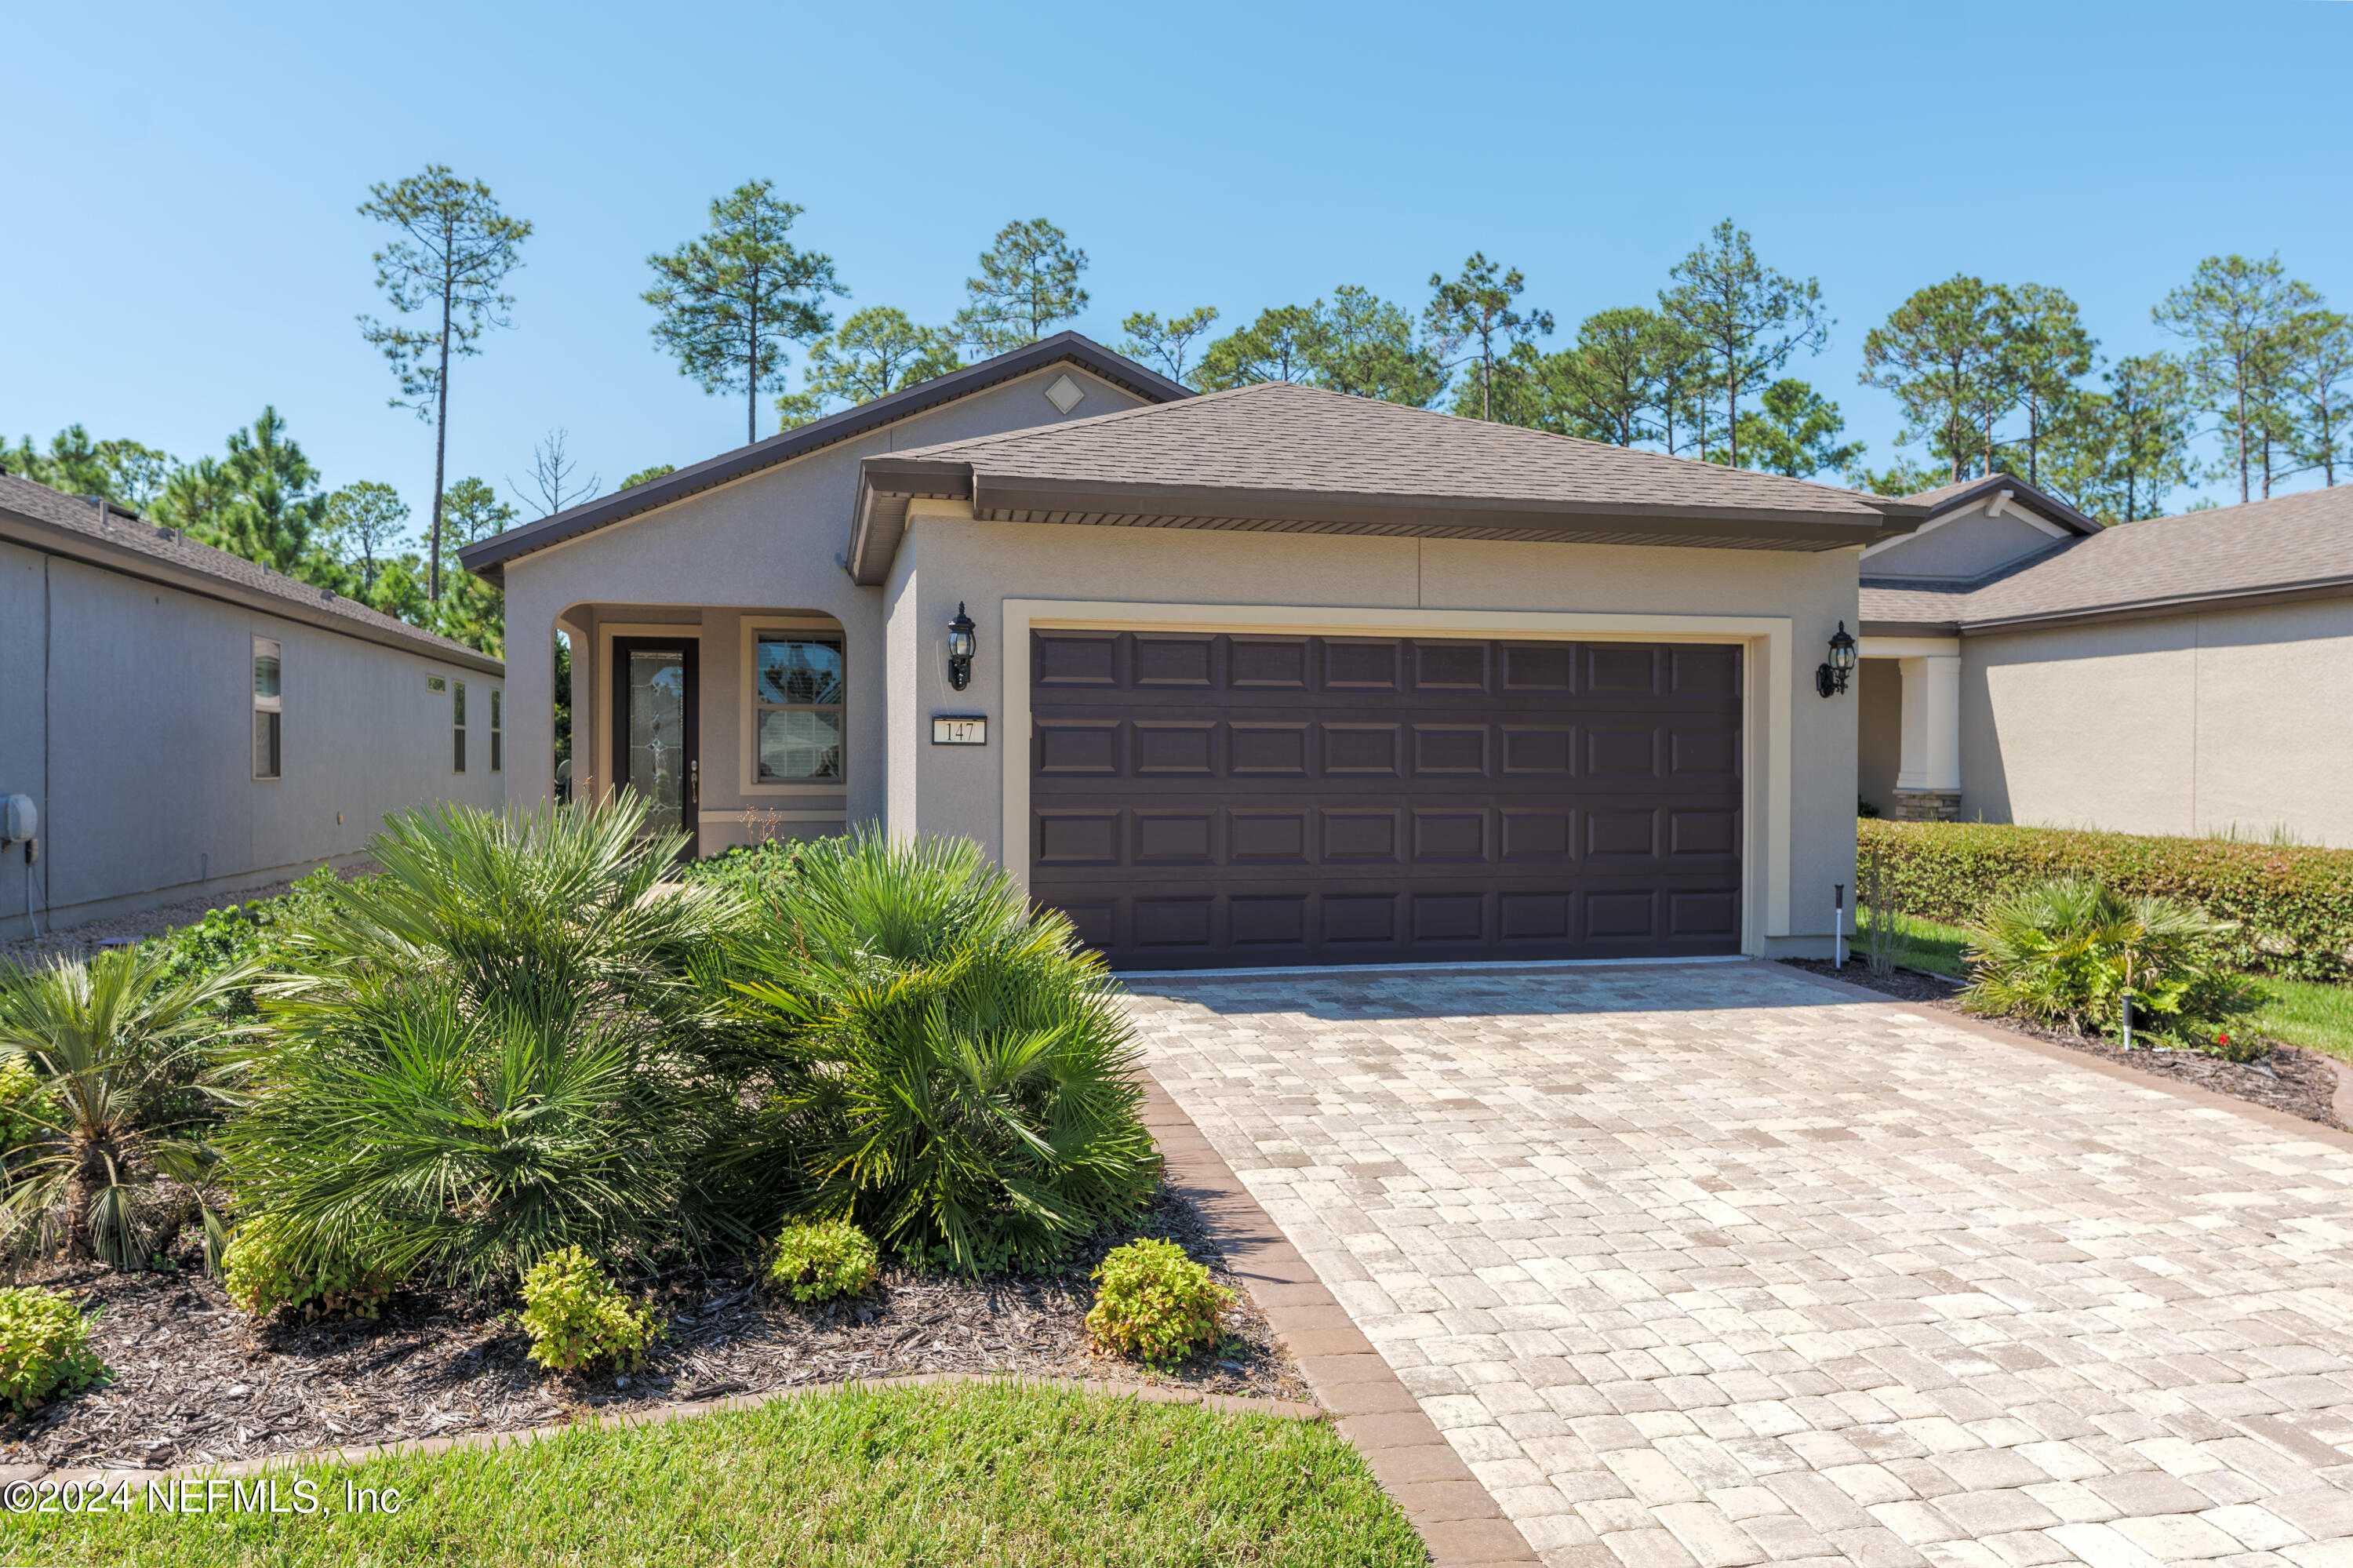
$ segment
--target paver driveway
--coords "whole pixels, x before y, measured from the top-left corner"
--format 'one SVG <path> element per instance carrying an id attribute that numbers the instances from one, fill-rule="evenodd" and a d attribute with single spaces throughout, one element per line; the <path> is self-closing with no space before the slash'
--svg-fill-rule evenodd
<path id="1" fill-rule="evenodd" d="M 1896 1004 L 1857 1004 L 1770 964 L 1673 968 L 1137 982 L 1134 1006 L 1152 1071 L 1290 1237 L 1546 1562 L 1610 1568 L 1711 1568 L 1787 1560 L 1992 1568 L 2079 1560 L 2105 1568 L 2190 1560 L 2327 1568 L 2353 1562 L 2353 1150 L 2033 1054 Z"/>

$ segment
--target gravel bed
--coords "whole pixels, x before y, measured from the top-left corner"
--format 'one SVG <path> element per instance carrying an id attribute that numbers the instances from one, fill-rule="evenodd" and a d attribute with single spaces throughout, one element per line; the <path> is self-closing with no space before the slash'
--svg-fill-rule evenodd
<path id="1" fill-rule="evenodd" d="M 198 922 L 210 911 L 285 895 L 293 885 L 289 880 L 234 892 L 223 892 L 92 921 L 58 931 L 44 930 L 42 937 L 0 941 L 0 959 L 28 967 L 37 962 L 60 957 L 69 959 L 81 959 L 98 948 L 160 936 L 175 927 Z M 374 862 L 364 858 L 351 867 L 339 869 L 337 874 L 344 882 L 381 870 Z"/>
<path id="2" fill-rule="evenodd" d="M 638 1406 L 913 1372 L 990 1371 L 1051 1378 L 1092 1376 L 1184 1384 L 1207 1393 L 1310 1400 L 1306 1386 L 1219 1254 L 1198 1210 L 1164 1186 L 1137 1226 L 1095 1238 L 1056 1274 L 980 1280 L 887 1268 L 875 1287 L 855 1300 L 806 1308 L 759 1287 L 741 1264 L 684 1270 L 632 1282 L 632 1294 L 655 1307 L 666 1324 L 636 1375 L 561 1376 L 533 1366 L 513 1301 L 484 1303 L 450 1292 L 399 1291 L 376 1320 L 256 1322 L 231 1308 L 218 1285 L 193 1271 L 124 1273 L 89 1265 L 18 1281 L 66 1287 L 101 1309 L 91 1340 L 115 1376 L 111 1384 L 0 1423 L 0 1467 L 165 1468 L 319 1448 L 550 1425 L 591 1408 Z M 1226 1343 L 1161 1378 L 1135 1364 L 1094 1357 L 1082 1326 L 1094 1294 L 1088 1275 L 1107 1250 L 1141 1234 L 1176 1241 L 1237 1293 Z"/>
<path id="3" fill-rule="evenodd" d="M 1971 1013 L 1980 1021 L 2141 1072 L 2181 1081 L 2329 1127 L 2343 1128 L 2333 1109 L 2338 1077 L 2332 1061 L 2317 1053 L 2274 1041 L 2267 1055 L 2248 1063 L 2235 1063 L 2195 1050 L 2167 1048 L 2126 1048 L 2105 1038 L 2081 1034 L 2025 1019 Z M 1852 961 L 1840 970 L 1825 960 L 1783 959 L 1788 965 L 1931 1007 L 1956 1012 L 1966 1012 L 1952 999 L 1960 982 L 1902 968 L 1887 977 L 1873 976 L 1862 963 Z"/>

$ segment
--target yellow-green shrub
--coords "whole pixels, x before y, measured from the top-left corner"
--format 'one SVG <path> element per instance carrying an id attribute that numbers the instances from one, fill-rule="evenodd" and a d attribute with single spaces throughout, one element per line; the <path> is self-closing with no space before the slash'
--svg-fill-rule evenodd
<path id="1" fill-rule="evenodd" d="M 788 1291 L 797 1301 L 820 1301 L 860 1293 L 873 1282 L 879 1273 L 879 1253 L 875 1244 L 864 1232 L 844 1219 L 786 1225 L 778 1237 L 766 1277 L 771 1285 Z"/>
<path id="2" fill-rule="evenodd" d="M 555 1251 L 524 1274 L 522 1324 L 533 1341 L 529 1358 L 542 1366 L 569 1372 L 603 1361 L 631 1372 L 642 1363 L 644 1349 L 659 1326 L 652 1311 L 634 1307 L 576 1245 Z"/>
<path id="3" fill-rule="evenodd" d="M 334 1249 L 304 1245 L 280 1216 L 265 1213 L 240 1223 L 231 1236 L 223 1261 L 227 1293 L 235 1306 L 247 1312 L 263 1316 L 282 1306 L 300 1308 L 305 1319 L 326 1316 L 376 1318 L 392 1282 L 385 1271 L 365 1266 Z"/>
<path id="4" fill-rule="evenodd" d="M 1232 1298 L 1229 1292 L 1214 1282 L 1208 1268 L 1190 1260 L 1179 1246 L 1166 1241 L 1138 1240 L 1111 1252 L 1093 1273 L 1099 1287 L 1097 1299 L 1084 1320 L 1089 1336 L 1103 1350 L 1137 1356 L 1150 1365 L 1162 1366 L 1180 1361 L 1196 1346 L 1215 1340 L 1222 1313 Z"/>
<path id="5" fill-rule="evenodd" d="M 53 1396 L 77 1392 L 108 1377 L 108 1370 L 88 1343 L 90 1324 L 72 1299 L 55 1290 L 35 1288 L 0 1288 L 0 1399 L 22 1413 Z"/>

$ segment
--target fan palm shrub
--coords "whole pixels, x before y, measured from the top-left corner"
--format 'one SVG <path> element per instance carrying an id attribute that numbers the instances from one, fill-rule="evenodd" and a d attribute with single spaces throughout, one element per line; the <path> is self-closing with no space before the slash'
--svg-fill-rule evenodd
<path id="1" fill-rule="evenodd" d="M 6 1111 L 15 1145 L 7 1154 L 5 1213 L 14 1238 L 123 1266 L 142 1266 L 155 1243 L 189 1215 L 185 1198 L 206 1182 L 209 1156 L 198 1135 L 208 1121 L 190 1085 L 204 1059 L 201 1047 L 227 1027 L 213 1010 L 252 980 L 252 969 L 237 962 L 174 979 L 168 954 L 145 946 L 107 951 L 88 959 L 31 969 L 0 964 L 0 1058 L 31 1074 L 35 1086 L 14 1097 Z M 159 1176 L 183 1184 L 176 1203 L 156 1191 Z"/>
<path id="2" fill-rule="evenodd" d="M 771 1200 L 789 1213 L 850 1219 L 911 1262 L 975 1272 L 1050 1266 L 1073 1242 L 1141 1205 L 1158 1176 L 1152 1142 L 1140 1119 L 1139 1066 L 1111 977 L 1058 912 L 1031 910 L 1020 890 L 968 840 L 892 841 L 871 830 L 810 846 L 763 918 L 734 947 L 733 988 L 769 1042 L 773 1079 L 760 1129 L 737 1156 Z"/>
<path id="3" fill-rule="evenodd" d="M 2223 944 L 2237 925 L 2163 897 L 2126 897 L 2089 878 L 2059 878 L 1989 905 L 1969 934 L 1973 980 L 1960 995 L 1965 1006 L 1989 1013 L 2021 1013 L 2104 1034 L 2120 1029 L 2128 991 L 2137 1028 L 2207 1049 L 2220 1048 L 2217 1024 L 2253 1006 L 2252 997 L 2222 963 Z"/>
<path id="4" fill-rule="evenodd" d="M 264 1023 L 227 1066 L 241 1112 L 220 1143 L 239 1203 L 267 1215 L 306 1269 L 363 1267 L 400 1278 L 418 1269 L 472 1287 L 507 1278 L 567 1245 L 608 1261 L 707 1240 L 716 1214 L 699 1176 L 711 1144 L 740 1118 L 733 1084 L 712 1070 L 703 1046 L 728 1026 L 694 975 L 699 955 L 722 950 L 737 903 L 718 892 L 660 886 L 683 839 L 645 831 L 645 808 L 627 794 L 618 800 L 504 817 L 454 805 L 394 816 L 370 846 L 385 874 L 344 889 L 331 915 L 298 935 L 290 972 L 263 990 Z"/>

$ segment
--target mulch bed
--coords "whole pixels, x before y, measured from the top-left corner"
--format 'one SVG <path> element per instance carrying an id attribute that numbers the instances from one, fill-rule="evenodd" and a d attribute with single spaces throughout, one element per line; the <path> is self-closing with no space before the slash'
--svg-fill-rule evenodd
<path id="1" fill-rule="evenodd" d="M 396 1292 L 377 1320 L 257 1322 L 231 1308 L 218 1284 L 196 1271 L 197 1249 L 181 1254 L 182 1272 L 131 1273 L 81 1265 L 16 1281 L 64 1287 L 103 1308 L 91 1340 L 117 1380 L 105 1387 L 0 1422 L 0 1465 L 160 1469 L 319 1448 L 550 1425 L 597 1406 L 610 1413 L 669 1403 L 915 1372 L 995 1372 L 1046 1378 L 1105 1377 L 1182 1384 L 1206 1393 L 1309 1400 L 1305 1385 L 1187 1201 L 1163 1186 L 1139 1224 L 1080 1248 L 1058 1274 L 976 1280 L 887 1267 L 877 1285 L 857 1300 L 804 1307 L 760 1287 L 743 1264 L 676 1271 L 630 1284 L 667 1322 L 638 1373 L 565 1378 L 533 1366 L 512 1302 L 486 1302 L 452 1292 Z M 1176 1241 L 1237 1294 L 1226 1345 L 1163 1377 L 1092 1354 L 1082 1323 L 1094 1294 L 1088 1276 L 1106 1251 L 1140 1234 Z"/>
<path id="2" fill-rule="evenodd" d="M 2177 1080 L 2333 1128 L 2344 1128 L 2332 1108 L 2338 1081 L 2332 1062 L 2317 1053 L 2272 1041 L 2269 1054 L 2248 1063 L 2235 1063 L 2195 1050 L 2137 1048 L 2128 1051 L 2116 1043 L 2020 1018 L 1968 1014 L 1978 1020 L 2138 1071 Z M 1861 962 L 1850 961 L 1842 970 L 1821 959 L 1782 959 L 1783 963 L 1904 1000 L 1954 1012 L 1965 1012 L 1953 998 L 1959 982 L 1902 968 L 1886 976 L 1875 976 Z"/>

